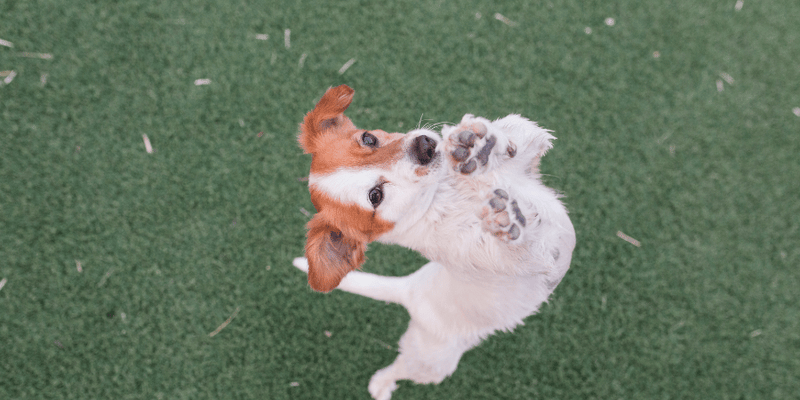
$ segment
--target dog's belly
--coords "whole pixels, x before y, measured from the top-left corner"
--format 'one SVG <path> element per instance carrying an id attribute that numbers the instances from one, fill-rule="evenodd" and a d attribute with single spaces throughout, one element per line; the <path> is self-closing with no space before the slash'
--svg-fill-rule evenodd
<path id="1" fill-rule="evenodd" d="M 574 231 L 566 211 L 555 192 L 521 172 L 500 171 L 466 179 L 450 178 L 440 184 L 428 210 L 413 221 L 404 221 L 379 241 L 398 244 L 418 251 L 429 260 L 439 262 L 452 270 L 483 271 L 501 275 L 521 276 L 546 274 L 550 276 L 550 282 L 559 281 L 568 267 L 575 241 Z M 514 204 L 524 216 L 525 223 L 517 240 L 509 240 L 509 235 L 488 230 L 484 218 L 497 189 L 507 192 Z"/>
<path id="2" fill-rule="evenodd" d="M 434 334 L 448 335 L 455 334 L 466 341 L 480 340 L 497 331 L 509 331 L 523 322 L 524 318 L 536 312 L 541 304 L 547 300 L 552 291 L 548 286 L 546 275 L 506 276 L 487 273 L 475 273 L 467 274 L 457 271 L 435 262 L 430 262 L 412 275 L 413 283 L 410 288 L 410 297 L 416 299 L 406 305 L 413 319 L 418 320 L 432 329 Z"/>

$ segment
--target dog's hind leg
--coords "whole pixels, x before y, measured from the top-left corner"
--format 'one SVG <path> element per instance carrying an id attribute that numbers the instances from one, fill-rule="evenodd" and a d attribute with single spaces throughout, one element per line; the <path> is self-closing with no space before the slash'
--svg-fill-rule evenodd
<path id="1" fill-rule="evenodd" d="M 371 395 L 378 400 L 388 400 L 393 392 L 397 387 L 396 380 L 410 380 L 420 384 L 437 384 L 454 372 L 463 353 L 478 343 L 478 338 L 468 342 L 464 340 L 455 334 L 444 336 L 436 335 L 417 322 L 412 318 L 408 329 L 401 338 L 399 342 L 400 353 L 392 364 L 376 372 L 371 379 L 368 388 Z"/>
<path id="2" fill-rule="evenodd" d="M 410 276 L 404 277 L 387 277 L 359 271 L 352 271 L 345 276 L 337 287 L 337 289 L 371 298 L 377 300 L 403 304 L 408 296 L 408 291 Z M 308 260 L 304 257 L 299 257 L 293 260 L 293 265 L 302 270 L 308 273 Z"/>
<path id="3" fill-rule="evenodd" d="M 343 279 L 337 289 L 371 298 L 376 300 L 402 304 L 404 303 L 408 296 L 408 285 L 409 277 L 387 277 L 359 271 L 352 271 Z"/>

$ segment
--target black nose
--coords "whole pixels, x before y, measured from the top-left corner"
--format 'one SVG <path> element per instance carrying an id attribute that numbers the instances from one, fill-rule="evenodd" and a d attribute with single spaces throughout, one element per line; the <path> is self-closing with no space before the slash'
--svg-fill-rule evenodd
<path id="1" fill-rule="evenodd" d="M 437 143 L 434 139 L 424 135 L 420 135 L 414 139 L 410 149 L 411 155 L 416 161 L 418 163 L 423 166 L 431 162 L 436 155 L 435 150 Z"/>

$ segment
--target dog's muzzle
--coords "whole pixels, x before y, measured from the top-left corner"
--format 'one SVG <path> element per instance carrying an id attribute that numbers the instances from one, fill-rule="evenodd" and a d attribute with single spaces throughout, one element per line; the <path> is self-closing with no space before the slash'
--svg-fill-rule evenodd
<path id="1" fill-rule="evenodd" d="M 421 135 L 413 139 L 410 149 L 410 154 L 415 162 L 422 166 L 429 164 L 436 156 L 436 151 L 437 141 L 425 135 Z"/>

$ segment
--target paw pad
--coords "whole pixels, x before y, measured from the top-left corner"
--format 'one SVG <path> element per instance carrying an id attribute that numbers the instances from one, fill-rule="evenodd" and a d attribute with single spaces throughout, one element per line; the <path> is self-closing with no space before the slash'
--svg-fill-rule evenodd
<path id="1" fill-rule="evenodd" d="M 470 174 L 477 170 L 479 166 L 484 166 L 488 163 L 489 157 L 497 142 L 496 136 L 487 136 L 488 130 L 484 124 L 479 122 L 474 122 L 463 127 L 463 129 L 452 137 L 451 142 L 454 147 L 450 154 L 456 165 L 456 169 L 463 174 Z"/>
<path id="2" fill-rule="evenodd" d="M 475 143 L 476 137 L 477 139 L 477 134 L 469 130 L 465 130 L 460 132 L 457 136 L 458 142 L 464 146 L 468 148 L 469 147 L 473 147 Z"/>
<path id="3" fill-rule="evenodd" d="M 484 212 L 484 228 L 499 238 L 511 241 L 519 239 L 522 233 L 522 228 L 526 226 L 526 220 L 516 200 L 511 200 L 507 192 L 502 189 L 498 189 L 493 192 L 493 196 L 489 200 L 488 207 Z"/>
<path id="4" fill-rule="evenodd" d="M 469 174 L 473 172 L 477 169 L 477 163 L 474 158 L 469 160 L 469 161 L 461 165 L 460 171 L 464 174 Z"/>
<path id="5" fill-rule="evenodd" d="M 512 143 L 511 142 L 507 148 L 507 153 L 510 158 L 514 158 L 516 156 L 517 152 L 517 150 L 516 146 Z"/>
<path id="6" fill-rule="evenodd" d="M 484 146 L 479 150 L 475 157 L 479 161 L 481 165 L 486 165 L 488 161 L 489 156 L 497 141 L 494 136 L 490 136 L 486 138 L 486 142 Z"/>
<path id="7" fill-rule="evenodd" d="M 469 150 L 465 147 L 458 146 L 451 154 L 454 159 L 458 161 L 462 161 L 466 160 L 469 156 Z"/>
<path id="8" fill-rule="evenodd" d="M 520 228 L 515 224 L 509 229 L 508 233 L 508 237 L 510 240 L 514 240 L 518 239 L 521 234 Z"/>

